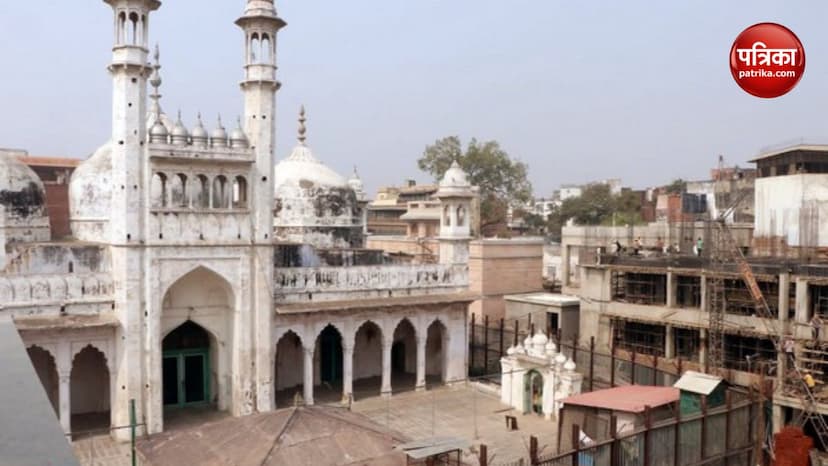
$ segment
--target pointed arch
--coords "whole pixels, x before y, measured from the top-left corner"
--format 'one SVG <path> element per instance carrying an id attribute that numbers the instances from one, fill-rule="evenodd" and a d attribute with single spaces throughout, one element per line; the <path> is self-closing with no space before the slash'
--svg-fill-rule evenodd
<path id="1" fill-rule="evenodd" d="M 397 392 L 415 388 L 416 382 L 416 357 L 417 335 L 416 328 L 408 317 L 404 317 L 399 321 L 394 329 L 392 337 L 391 354 L 391 377 L 392 391 Z"/>
<path id="2" fill-rule="evenodd" d="M 303 341 L 301 335 L 290 328 L 282 334 L 276 342 L 275 351 L 274 390 L 276 406 L 283 406 L 292 404 L 293 400 L 302 395 L 304 388 L 304 380 Z"/>
<path id="3" fill-rule="evenodd" d="M 383 342 L 384 336 L 381 326 L 372 320 L 366 320 L 359 326 L 354 335 L 353 359 L 352 368 L 352 376 L 354 383 L 367 391 L 373 391 L 376 387 L 376 393 L 381 393 L 382 360 Z"/>
<path id="4" fill-rule="evenodd" d="M 27 349 L 27 353 L 38 377 L 57 416 L 59 416 L 59 380 L 56 362 L 54 355 L 47 349 L 42 346 L 36 345 L 30 345 Z"/>
<path id="5" fill-rule="evenodd" d="M 93 345 L 89 343 L 73 355 L 70 379 L 70 410 L 72 417 L 72 426 L 83 426 L 86 430 L 104 428 L 110 426 L 110 397 L 111 393 L 110 374 L 105 353 Z"/>
<path id="6" fill-rule="evenodd" d="M 436 318 L 430 322 L 426 330 L 426 347 L 425 351 L 426 373 L 426 378 L 439 379 L 439 381 L 444 383 L 447 381 L 448 359 L 449 335 L 448 328 L 440 318 Z"/>
<path id="7" fill-rule="evenodd" d="M 314 348 L 314 382 L 319 384 L 326 388 L 332 388 L 335 395 L 341 392 L 337 388 L 341 385 L 343 377 L 343 334 L 339 327 L 333 324 L 328 324 L 317 335 Z M 316 399 L 320 398 L 315 396 Z"/>
<path id="8" fill-rule="evenodd" d="M 171 288 L 180 282 L 186 277 L 192 275 L 202 272 L 215 277 L 221 285 L 221 290 L 225 291 L 228 295 L 228 302 L 232 305 L 235 301 L 235 294 L 233 290 L 232 280 L 222 273 L 207 265 L 203 264 L 199 264 L 174 276 L 168 281 L 161 294 L 164 298 L 165 302 Z"/>

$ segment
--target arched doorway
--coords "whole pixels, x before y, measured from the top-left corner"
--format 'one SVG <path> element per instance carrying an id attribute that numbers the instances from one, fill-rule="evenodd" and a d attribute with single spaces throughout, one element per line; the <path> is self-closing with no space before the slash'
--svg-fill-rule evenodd
<path id="1" fill-rule="evenodd" d="M 524 412 L 543 415 L 543 378 L 540 373 L 535 370 L 529 370 L 524 377 Z"/>
<path id="2" fill-rule="evenodd" d="M 414 389 L 416 382 L 416 332 L 414 327 L 408 319 L 404 319 L 399 322 L 394 332 L 393 341 L 391 349 L 391 377 L 392 391 L 396 392 Z"/>
<path id="3" fill-rule="evenodd" d="M 104 354 L 96 348 L 90 345 L 82 349 L 73 359 L 70 380 L 70 408 L 72 432 L 88 432 L 93 435 L 98 435 L 106 433 L 110 425 L 110 378 Z M 77 434 L 72 437 L 77 439 Z"/>
<path id="4" fill-rule="evenodd" d="M 275 400 L 277 408 L 294 404 L 298 397 L 303 395 L 304 381 L 304 372 L 303 349 L 301 338 L 292 331 L 288 331 L 277 341 L 275 360 Z"/>
<path id="5" fill-rule="evenodd" d="M 207 405 L 211 399 L 211 360 L 210 355 L 211 345 L 209 333 L 200 326 L 192 321 L 187 321 L 165 337 L 162 344 L 163 352 L 162 376 L 163 380 L 163 403 L 165 407 L 181 407 L 195 405 Z"/>
<path id="6" fill-rule="evenodd" d="M 448 333 L 444 325 L 440 320 L 436 320 L 427 328 L 427 334 L 425 358 L 426 360 L 426 373 L 427 383 L 446 383 Z"/>
<path id="7" fill-rule="evenodd" d="M 343 364 L 342 336 L 334 325 L 328 325 L 322 331 L 317 338 L 315 346 L 315 375 L 314 380 L 318 387 L 314 389 L 314 400 L 339 400 L 341 395 Z"/>
<path id="8" fill-rule="evenodd" d="M 381 388 L 382 364 L 382 342 L 383 336 L 380 327 L 372 321 L 366 321 L 359 328 L 355 334 L 353 359 L 353 384 L 354 398 L 358 399 L 360 395 L 369 396 L 380 394 Z"/>
<path id="9" fill-rule="evenodd" d="M 155 401 L 163 406 L 164 424 L 175 423 L 180 419 L 194 414 L 212 416 L 206 411 L 231 409 L 233 379 L 231 357 L 234 346 L 233 336 L 235 299 L 232 286 L 219 274 L 203 266 L 194 269 L 177 280 L 165 293 L 162 306 L 161 325 L 163 339 L 160 346 L 161 357 L 162 399 Z M 179 409 L 186 407 L 195 409 Z"/>
<path id="10" fill-rule="evenodd" d="M 52 355 L 46 350 L 38 346 L 32 346 L 27 349 L 28 355 L 51 404 L 57 417 L 59 417 L 59 380 L 55 361 Z"/>

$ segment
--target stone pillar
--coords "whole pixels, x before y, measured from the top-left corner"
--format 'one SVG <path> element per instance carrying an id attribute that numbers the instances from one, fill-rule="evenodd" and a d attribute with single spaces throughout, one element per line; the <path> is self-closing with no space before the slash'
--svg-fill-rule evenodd
<path id="1" fill-rule="evenodd" d="M 708 329 L 700 329 L 700 339 L 699 362 L 702 371 L 707 360 L 708 340 Z"/>
<path id="2" fill-rule="evenodd" d="M 71 405 L 70 382 L 70 371 L 59 371 L 59 415 L 60 423 L 64 433 L 71 433 Z"/>
<path id="3" fill-rule="evenodd" d="M 667 359 L 671 359 L 675 357 L 675 350 L 674 329 L 672 325 L 667 325 L 665 328 L 665 345 L 664 354 Z"/>
<path id="4" fill-rule="evenodd" d="M 382 371 L 381 396 L 390 396 L 392 391 L 391 382 L 391 349 L 393 344 L 393 340 L 383 340 L 382 351 Z"/>
<path id="5" fill-rule="evenodd" d="M 353 394 L 353 370 L 354 344 L 349 345 L 343 345 L 343 395 L 342 402 L 348 404 Z"/>
<path id="6" fill-rule="evenodd" d="M 808 282 L 801 278 L 796 279 L 796 298 L 795 317 L 796 323 L 807 325 L 809 321 L 810 307 L 809 303 Z"/>
<path id="7" fill-rule="evenodd" d="M 677 278 L 673 272 L 668 272 L 666 279 L 666 307 L 676 307 L 677 303 Z"/>
<path id="8" fill-rule="evenodd" d="M 787 332 L 789 328 L 788 321 L 789 308 L 790 276 L 790 272 L 782 272 L 779 276 L 778 316 L 778 320 L 782 329 Z"/>
<path id="9" fill-rule="evenodd" d="M 700 279 L 700 310 L 706 312 L 708 309 L 708 294 L 707 281 L 707 277 L 701 274 Z"/>
<path id="10" fill-rule="evenodd" d="M 303 396 L 306 405 L 314 405 L 313 394 L 313 390 L 314 372 L 313 361 L 314 347 L 309 348 L 305 347 L 303 348 L 304 354 L 303 377 L 304 377 L 303 388 Z"/>
<path id="11" fill-rule="evenodd" d="M 780 432 L 784 424 L 784 407 L 778 404 L 773 403 L 772 408 L 772 429 L 774 434 Z"/>
<path id="12" fill-rule="evenodd" d="M 426 351 L 427 337 L 422 337 L 418 336 L 417 341 L 417 346 L 416 381 L 416 390 L 421 391 L 426 389 Z"/>
<path id="13" fill-rule="evenodd" d="M 568 286 L 569 284 L 570 253 L 570 245 L 562 243 L 561 248 L 561 257 L 560 278 L 562 286 Z"/>

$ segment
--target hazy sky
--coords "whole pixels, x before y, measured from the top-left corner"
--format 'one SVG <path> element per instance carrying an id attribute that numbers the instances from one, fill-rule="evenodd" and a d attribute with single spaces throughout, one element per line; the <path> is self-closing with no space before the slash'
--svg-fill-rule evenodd
<path id="1" fill-rule="evenodd" d="M 828 142 L 828 27 L 828 1 L 637 1 L 491 0 L 276 0 L 279 13 L 289 24 L 279 35 L 278 60 L 283 87 L 278 96 L 278 159 L 286 157 L 295 141 L 297 109 L 302 102 L 308 108 L 308 140 L 316 155 L 345 176 L 357 165 L 370 191 L 412 176 L 429 181 L 415 166 L 425 146 L 442 136 L 498 140 L 510 154 L 528 163 L 536 195 L 547 195 L 560 184 L 620 176 L 625 184 L 640 187 L 668 182 L 675 177 L 704 178 L 721 152 L 728 162 L 744 163 L 762 147 L 798 138 Z M 3 66 L 0 90 L 0 147 L 26 148 L 34 155 L 84 157 L 109 138 L 111 89 L 107 67 L 112 39 L 112 12 L 101 0 L 1 1 L 0 6 L 0 56 Z M 242 34 L 232 22 L 243 12 L 244 0 L 166 0 L 151 22 L 151 41 L 162 44 L 163 107 L 170 115 L 180 108 L 191 128 L 197 111 L 204 113 L 211 128 L 219 111 L 230 122 L 241 112 Z M 790 94 L 774 100 L 760 100 L 741 91 L 730 76 L 727 57 L 733 40 L 745 27 L 760 21 L 777 21 L 791 28 L 804 43 L 807 61 L 804 78 Z"/>

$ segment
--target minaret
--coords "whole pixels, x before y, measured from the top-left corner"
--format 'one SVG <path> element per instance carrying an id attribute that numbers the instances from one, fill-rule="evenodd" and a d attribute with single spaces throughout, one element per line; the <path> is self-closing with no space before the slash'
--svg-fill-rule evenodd
<path id="1" fill-rule="evenodd" d="M 251 322 L 254 330 L 251 354 L 255 354 L 253 375 L 255 388 L 255 409 L 262 413 L 273 409 L 274 366 L 271 359 L 273 316 L 273 251 L 272 246 L 274 226 L 273 219 L 274 197 L 274 168 L 276 93 L 281 85 L 276 78 L 276 38 L 278 31 L 287 24 L 277 15 L 273 0 L 248 0 L 244 13 L 236 22 L 245 34 L 245 75 L 241 85 L 245 101 L 244 107 L 243 128 L 255 157 L 250 179 L 252 238 L 254 254 L 252 268 Z"/>
<path id="2" fill-rule="evenodd" d="M 440 263 L 448 265 L 459 265 L 468 264 L 469 254 L 469 245 L 471 238 L 470 218 L 471 210 L 471 202 L 475 195 L 474 191 L 468 180 L 467 175 L 455 160 L 451 166 L 445 173 L 434 196 L 441 201 L 441 216 L 439 242 L 440 246 Z"/>
<path id="3" fill-rule="evenodd" d="M 108 238 L 104 241 L 110 244 L 114 290 L 114 312 L 120 323 L 115 331 L 115 355 L 111 365 L 112 376 L 111 425 L 129 425 L 129 399 L 136 400 L 136 413 L 138 420 L 143 417 L 142 336 L 144 307 L 143 276 L 144 206 L 146 151 L 147 80 L 153 68 L 148 65 L 148 38 L 150 13 L 158 9 L 161 4 L 159 0 L 103 0 L 113 8 L 115 32 L 111 63 L 109 69 L 113 83 L 111 153 L 112 167 L 111 175 L 112 195 Z M 115 431 L 115 437 L 124 440 L 128 439 L 128 433 Z"/>
<path id="4" fill-rule="evenodd" d="M 253 227 L 255 242 L 270 242 L 272 237 L 273 223 L 273 175 L 275 139 L 275 96 L 281 84 L 276 80 L 276 38 L 278 31 L 287 24 L 277 16 L 273 0 L 248 0 L 244 14 L 235 22 L 245 33 L 245 76 L 241 84 L 245 100 L 243 125 L 252 149 L 255 153 L 256 167 L 252 185 L 253 203 Z"/>

